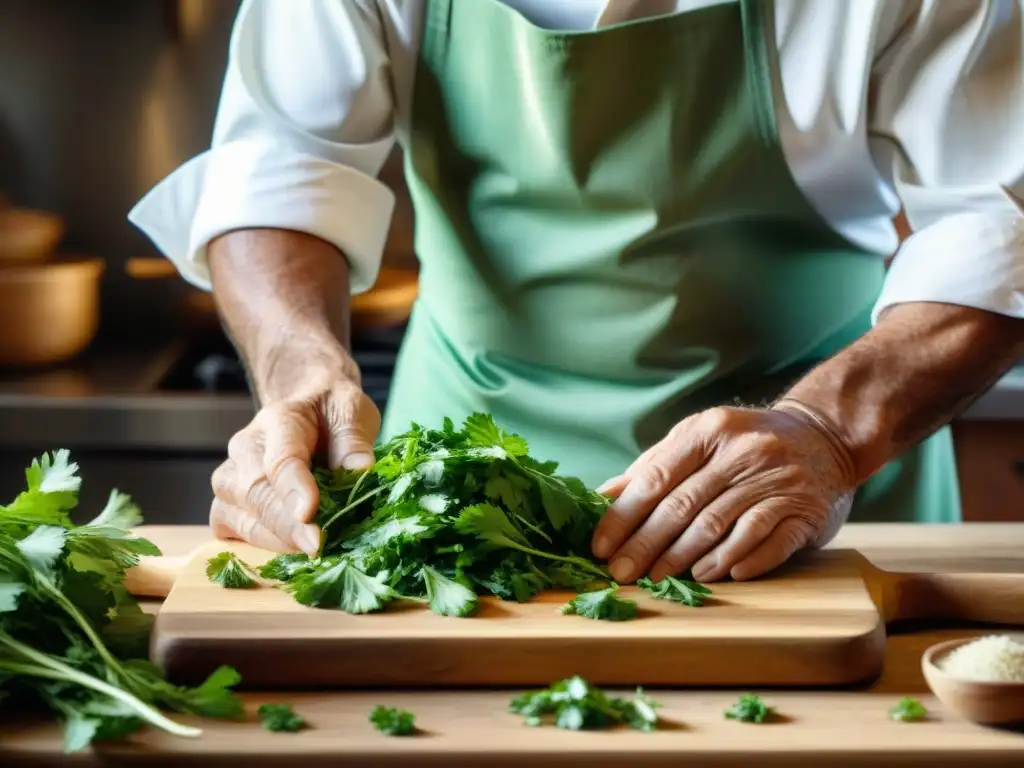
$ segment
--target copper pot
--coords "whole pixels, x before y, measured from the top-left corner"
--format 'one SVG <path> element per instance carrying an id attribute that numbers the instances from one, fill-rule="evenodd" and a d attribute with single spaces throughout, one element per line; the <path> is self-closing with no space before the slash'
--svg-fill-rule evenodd
<path id="1" fill-rule="evenodd" d="M 64 233 L 64 220 L 59 216 L 49 212 L 10 207 L 5 206 L 0 200 L 0 264 L 24 264 L 41 262 L 48 259 L 54 252 Z"/>
<path id="2" fill-rule="evenodd" d="M 98 330 L 100 301 L 99 284 L 104 268 L 102 259 L 64 256 L 45 263 L 0 267 L 0 366 L 35 366 L 65 361 L 82 352 L 96 336 Z"/>

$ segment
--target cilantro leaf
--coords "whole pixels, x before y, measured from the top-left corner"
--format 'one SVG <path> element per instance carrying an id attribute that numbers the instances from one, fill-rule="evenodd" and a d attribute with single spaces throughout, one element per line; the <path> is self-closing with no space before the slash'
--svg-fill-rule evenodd
<path id="1" fill-rule="evenodd" d="M 425 565 L 420 569 L 420 575 L 424 582 L 429 606 L 432 611 L 441 615 L 455 617 L 465 617 L 474 611 L 477 606 L 477 595 L 469 588 L 444 576 L 429 566 Z"/>
<path id="2" fill-rule="evenodd" d="M 292 733 L 297 732 L 306 727 L 306 720 L 296 713 L 290 704 L 264 704 L 259 706 L 257 713 L 262 724 L 265 729 L 272 732 L 287 732 Z"/>
<path id="3" fill-rule="evenodd" d="M 377 705 L 370 713 L 369 720 L 375 729 L 387 735 L 396 736 L 404 736 L 416 733 L 415 716 L 411 713 L 404 710 Z"/>
<path id="4" fill-rule="evenodd" d="M 88 527 L 111 527 L 126 530 L 139 525 L 142 521 L 142 515 L 141 511 L 128 495 L 113 489 L 110 494 L 106 504 L 97 517 L 88 523 Z"/>
<path id="5" fill-rule="evenodd" d="M 638 610 L 637 604 L 633 601 L 617 597 L 618 585 L 613 586 L 597 591 L 580 593 L 562 608 L 561 612 L 566 615 L 575 614 L 590 619 L 612 621 L 622 621 L 636 618 Z"/>
<path id="6" fill-rule="evenodd" d="M 463 533 L 475 535 L 487 542 L 500 546 L 508 546 L 517 547 L 528 546 L 529 542 L 510 520 L 502 509 L 490 503 L 483 503 L 465 507 L 453 524 L 455 529 Z"/>
<path id="7" fill-rule="evenodd" d="M 19 599 L 29 588 L 26 584 L 15 581 L 13 577 L 7 574 L 0 573 L 0 613 L 17 611 Z"/>
<path id="8" fill-rule="evenodd" d="M 471 447 L 481 449 L 499 449 L 500 454 L 492 454 L 499 457 L 508 456 L 515 457 L 526 456 L 528 449 L 526 441 L 517 435 L 511 434 L 498 427 L 492 416 L 477 413 L 467 418 L 464 427 L 467 443 Z"/>
<path id="9" fill-rule="evenodd" d="M 312 560 L 304 553 L 278 555 L 270 560 L 258 569 L 259 576 L 264 579 L 278 581 L 289 581 L 299 573 L 312 571 L 315 567 Z"/>
<path id="10" fill-rule="evenodd" d="M 387 573 L 381 573 L 370 576 L 355 566 L 348 557 L 323 558 L 313 571 L 296 574 L 285 586 L 301 604 L 316 607 L 337 608 L 349 613 L 362 614 L 380 610 L 397 595 L 386 582 Z"/>
<path id="11" fill-rule="evenodd" d="M 762 723 L 776 715 L 775 709 L 767 705 L 759 696 L 752 694 L 745 694 L 729 708 L 724 713 L 726 718 L 733 719 L 743 722 Z"/>
<path id="12" fill-rule="evenodd" d="M 17 542 L 17 547 L 31 568 L 44 574 L 51 574 L 63 552 L 66 540 L 66 531 L 63 527 L 39 525 L 24 538 Z"/>
<path id="13" fill-rule="evenodd" d="M 671 576 L 667 576 L 658 582 L 654 582 L 649 578 L 645 577 L 638 580 L 636 585 L 648 591 L 656 599 L 668 600 L 692 607 L 701 607 L 712 590 L 705 585 L 695 581 L 681 579 Z"/>
<path id="14" fill-rule="evenodd" d="M 556 727 L 567 730 L 594 730 L 623 725 L 646 732 L 657 730 L 659 719 L 656 710 L 662 705 L 651 700 L 638 688 L 634 700 L 612 698 L 580 677 L 576 676 L 556 683 L 546 689 L 526 693 L 513 698 L 509 706 L 510 713 L 522 715 L 529 726 L 539 726 L 552 721 Z"/>
<path id="15" fill-rule="evenodd" d="M 253 577 L 253 569 L 232 552 L 224 551 L 208 559 L 206 569 L 206 573 L 211 582 L 218 584 L 226 588 L 235 589 L 246 589 L 256 586 L 256 582 Z"/>
<path id="16" fill-rule="evenodd" d="M 890 709 L 888 713 L 891 719 L 903 722 L 917 722 L 926 719 L 928 715 L 927 709 L 917 698 L 907 697 L 900 700 L 896 706 Z"/>

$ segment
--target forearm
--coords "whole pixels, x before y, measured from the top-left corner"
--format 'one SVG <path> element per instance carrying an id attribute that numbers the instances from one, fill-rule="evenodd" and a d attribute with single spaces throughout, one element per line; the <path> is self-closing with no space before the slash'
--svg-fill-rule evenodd
<path id="1" fill-rule="evenodd" d="M 805 406 L 823 418 L 851 452 L 856 484 L 866 481 L 876 471 L 962 412 L 973 400 L 993 385 L 1024 353 L 1024 321 L 971 308 L 931 303 L 896 305 L 883 315 L 876 327 L 852 345 L 811 371 L 783 396 L 780 408 L 789 400 Z"/>
<path id="2" fill-rule="evenodd" d="M 259 401 L 266 404 L 302 389 L 304 372 L 312 360 L 329 375 L 358 379 L 358 370 L 349 355 L 349 279 L 347 262 L 335 247 L 315 237 L 298 232 L 272 229 L 256 229 L 231 232 L 213 241 L 207 249 L 216 307 L 248 370 Z"/>

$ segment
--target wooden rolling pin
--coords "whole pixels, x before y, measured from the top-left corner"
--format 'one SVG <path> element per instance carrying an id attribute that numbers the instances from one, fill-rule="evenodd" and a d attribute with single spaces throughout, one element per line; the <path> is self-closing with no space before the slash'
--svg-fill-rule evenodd
<path id="1" fill-rule="evenodd" d="M 858 566 L 873 601 L 886 624 L 907 620 L 949 620 L 1017 626 L 1024 626 L 1024 573 L 934 573 L 890 572 L 879 568 L 857 553 Z M 129 592 L 139 597 L 165 598 L 173 586 L 178 574 L 196 554 L 192 553 L 183 557 L 144 557 L 138 566 L 128 571 L 125 582 Z"/>

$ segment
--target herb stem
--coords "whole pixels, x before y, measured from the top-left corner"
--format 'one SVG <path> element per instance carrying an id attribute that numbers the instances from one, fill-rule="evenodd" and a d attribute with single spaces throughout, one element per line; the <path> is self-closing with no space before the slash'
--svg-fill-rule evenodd
<path id="1" fill-rule="evenodd" d="M 354 501 L 349 502 L 342 508 L 336 512 L 324 523 L 320 526 L 323 532 L 340 517 L 366 501 L 386 490 L 391 486 L 388 485 L 382 485 L 358 498 Z"/>
<path id="2" fill-rule="evenodd" d="M 0 632 L 0 642 L 11 650 L 33 663 L 27 664 L 0 660 L 0 669 L 19 674 L 60 681 L 70 681 L 89 689 L 108 696 L 129 708 L 145 721 L 173 735 L 194 738 L 203 734 L 200 729 L 179 724 L 167 718 L 154 708 L 147 705 L 137 697 L 126 691 L 67 665 L 50 656 L 40 653 L 16 640 L 5 633 Z"/>
<path id="3" fill-rule="evenodd" d="M 518 549 L 525 553 L 548 559 L 566 562 L 578 565 L 606 579 L 610 576 L 599 567 L 582 558 L 575 556 L 563 556 L 545 552 L 522 545 L 506 537 L 507 547 Z"/>

